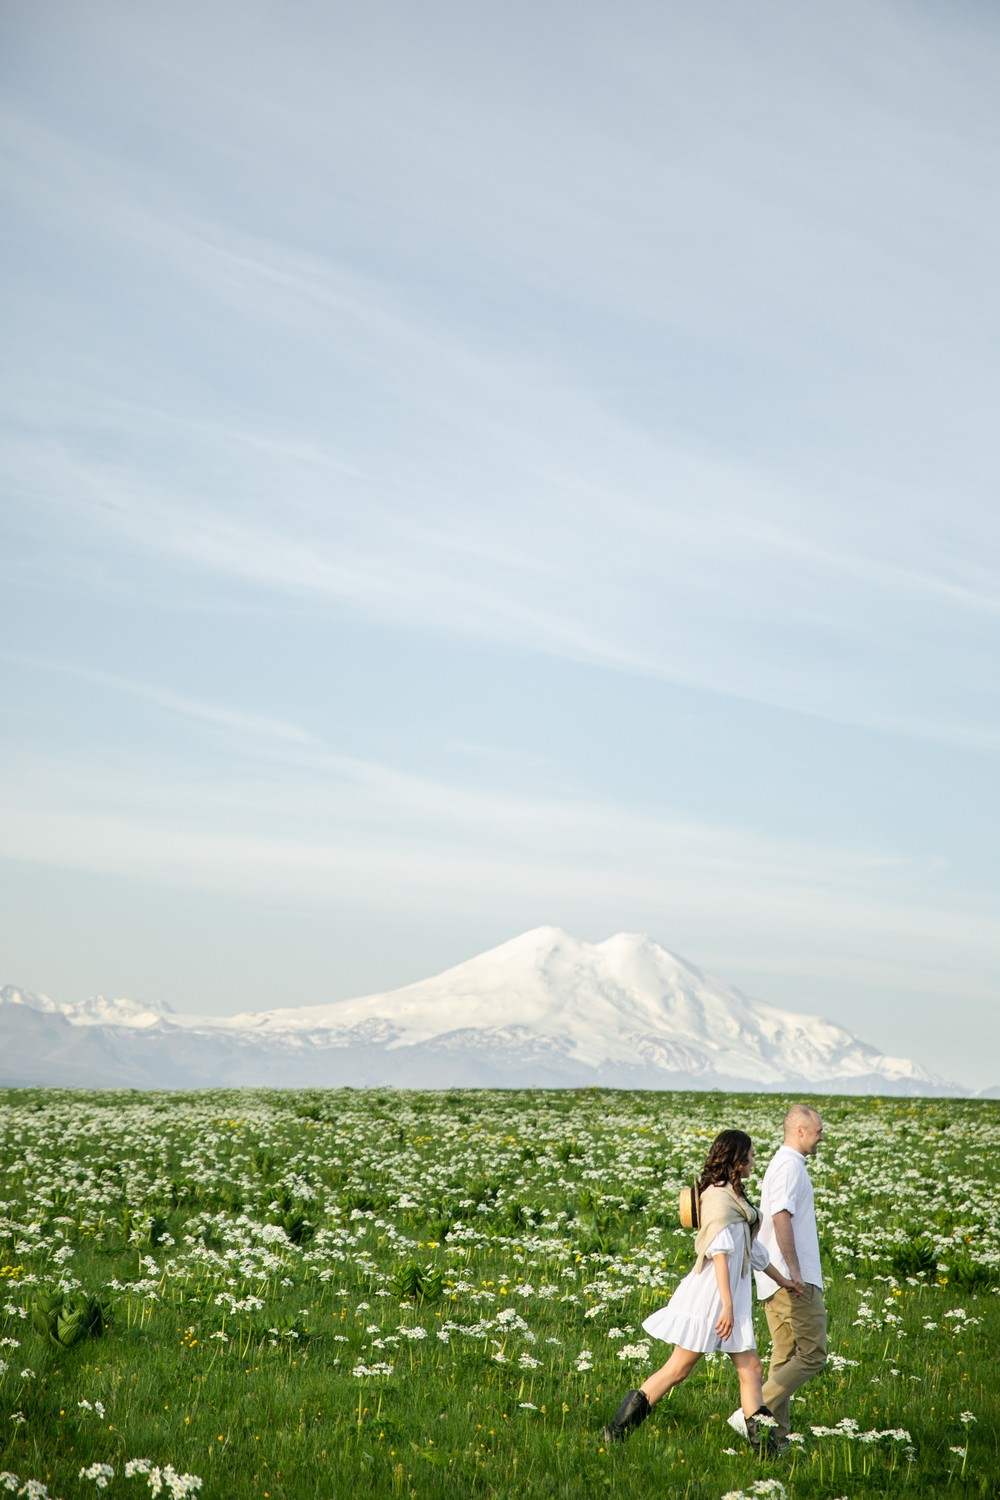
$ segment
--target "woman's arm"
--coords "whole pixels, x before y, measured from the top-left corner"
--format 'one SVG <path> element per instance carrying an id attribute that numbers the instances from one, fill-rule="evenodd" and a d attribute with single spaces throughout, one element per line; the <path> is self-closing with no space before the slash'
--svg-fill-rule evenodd
<path id="1" fill-rule="evenodd" d="M 715 1324 L 715 1331 L 721 1340 L 725 1341 L 731 1336 L 734 1324 L 733 1306 L 728 1267 L 728 1256 L 724 1253 L 719 1253 L 713 1256 L 713 1265 L 722 1305 L 721 1313 Z"/>

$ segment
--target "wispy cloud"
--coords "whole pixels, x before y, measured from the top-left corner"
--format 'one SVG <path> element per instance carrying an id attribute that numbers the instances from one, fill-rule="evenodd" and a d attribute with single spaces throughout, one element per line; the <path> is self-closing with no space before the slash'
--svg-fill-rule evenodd
<path id="1" fill-rule="evenodd" d="M 35 673 L 51 673 L 64 676 L 149 705 L 170 715 L 225 731 L 236 737 L 308 746 L 318 744 L 316 737 L 298 726 L 255 713 L 242 711 L 170 691 L 158 685 L 136 681 L 107 672 L 71 663 L 16 656 L 10 653 L 0 653 L 0 660 Z"/>
<path id="2" fill-rule="evenodd" d="M 989 702 L 976 692 L 963 701 L 940 702 L 936 690 L 986 678 L 995 631 L 970 636 L 963 620 L 990 622 L 998 611 L 984 579 L 964 583 L 803 535 L 735 511 L 740 476 L 727 465 L 658 458 L 660 475 L 683 476 L 684 493 L 710 497 L 704 508 L 681 506 L 659 514 L 601 493 L 581 474 L 587 521 L 584 535 L 572 516 L 572 482 L 564 476 L 545 510 L 534 516 L 527 495 L 489 515 L 463 515 L 458 496 L 436 495 L 437 519 L 366 506 L 372 491 L 352 473 L 344 479 L 334 456 L 268 435 L 227 436 L 235 471 L 222 489 L 188 481 L 183 489 L 121 459 L 110 465 L 69 446 L 8 441 L 8 470 L 30 507 L 29 522 L 48 538 L 53 508 L 73 535 L 77 559 L 115 544 L 219 585 L 354 609 L 366 618 L 469 636 L 883 732 L 990 750 L 999 744 Z M 926 641 L 926 674 L 913 688 L 887 677 L 901 649 L 911 655 L 918 641 Z M 121 449 L 133 448 L 150 420 L 136 412 L 119 434 Z M 964 643 L 961 670 L 939 678 L 956 634 Z M 759 475 L 747 474 L 745 490 L 766 505 L 767 487 Z M 773 651 L 773 632 L 792 632 L 780 654 Z M 114 429 L 110 412 L 96 429 L 106 439 Z M 127 567 L 114 586 L 133 588 Z M 829 661 L 817 674 L 817 655 Z"/>
<path id="3" fill-rule="evenodd" d="M 678 812 L 653 812 L 603 800 L 448 780 L 401 771 L 397 766 L 319 751 L 289 742 L 270 765 L 188 773 L 174 761 L 107 750 L 84 757 L 7 756 L 7 786 L 17 786 L 17 797 L 5 793 L 2 855 L 157 877 L 202 880 L 213 887 L 278 891 L 321 903 L 365 880 L 397 889 L 422 871 L 413 899 L 423 904 L 452 898 L 463 885 L 472 904 L 527 889 L 560 891 L 560 900 L 572 906 L 626 882 L 633 891 L 651 882 L 643 905 L 658 905 L 686 889 L 685 904 L 738 895 L 740 906 L 768 912 L 769 924 L 794 910 L 831 929 L 849 913 L 852 924 L 867 931 L 885 923 L 900 883 L 918 888 L 935 874 L 932 863 L 875 846 L 807 842 L 729 823 L 704 821 Z"/>

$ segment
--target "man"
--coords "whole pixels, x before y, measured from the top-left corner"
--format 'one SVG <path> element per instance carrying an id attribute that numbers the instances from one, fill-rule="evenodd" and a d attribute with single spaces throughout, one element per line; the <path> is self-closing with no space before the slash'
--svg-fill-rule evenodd
<path id="1" fill-rule="evenodd" d="M 771 1359 L 762 1399 L 778 1423 L 774 1433 L 779 1448 L 786 1445 L 791 1428 L 790 1397 L 812 1376 L 825 1366 L 827 1355 L 827 1324 L 812 1183 L 805 1162 L 816 1152 L 823 1136 L 823 1122 L 816 1109 L 797 1103 L 789 1108 L 784 1120 L 784 1142 L 770 1161 L 762 1183 L 760 1243 L 766 1246 L 772 1263 L 794 1283 L 791 1293 L 762 1273 L 756 1273 L 758 1299 L 764 1302 L 772 1342 Z"/>

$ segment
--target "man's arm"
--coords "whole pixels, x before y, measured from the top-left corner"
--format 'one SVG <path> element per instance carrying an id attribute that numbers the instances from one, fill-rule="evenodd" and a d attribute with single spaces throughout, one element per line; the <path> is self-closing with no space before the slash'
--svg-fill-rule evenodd
<path id="1" fill-rule="evenodd" d="M 783 1259 L 788 1269 L 789 1276 L 797 1292 L 805 1287 L 800 1272 L 794 1237 L 793 1216 L 786 1208 L 774 1213 L 772 1217 L 777 1245 Z"/>

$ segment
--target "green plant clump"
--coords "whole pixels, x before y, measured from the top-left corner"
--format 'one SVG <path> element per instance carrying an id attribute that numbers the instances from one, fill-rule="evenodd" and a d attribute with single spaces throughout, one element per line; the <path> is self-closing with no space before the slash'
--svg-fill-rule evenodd
<path id="1" fill-rule="evenodd" d="M 71 1296 L 61 1293 L 37 1292 L 30 1302 L 31 1319 L 34 1327 L 60 1349 L 70 1349 L 85 1339 L 102 1336 L 107 1325 L 107 1318 L 101 1302 L 95 1297 Z"/>

